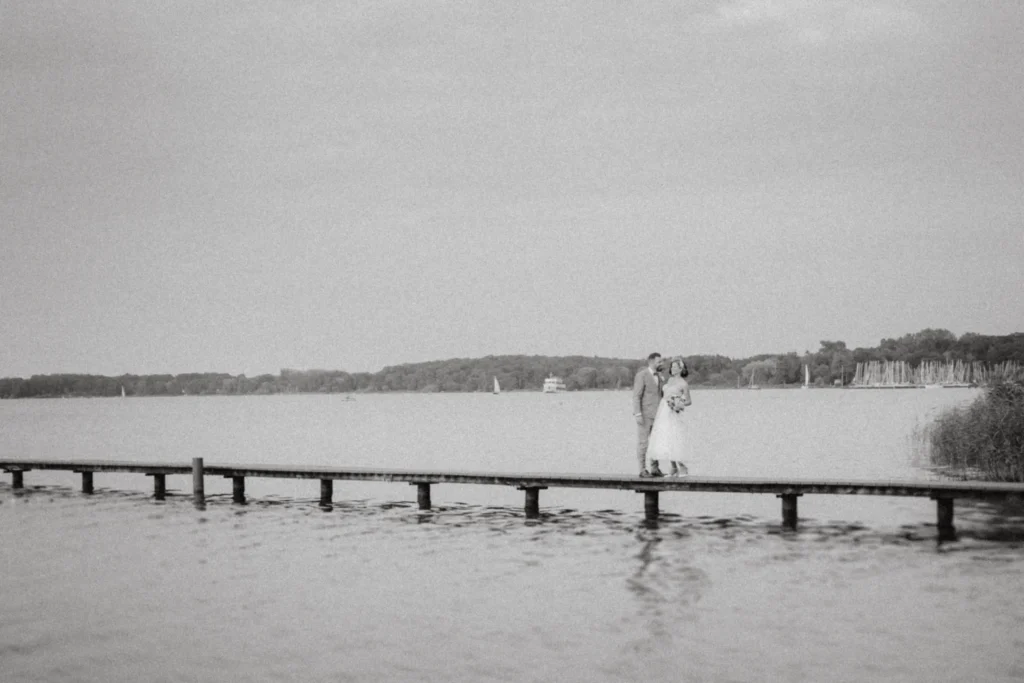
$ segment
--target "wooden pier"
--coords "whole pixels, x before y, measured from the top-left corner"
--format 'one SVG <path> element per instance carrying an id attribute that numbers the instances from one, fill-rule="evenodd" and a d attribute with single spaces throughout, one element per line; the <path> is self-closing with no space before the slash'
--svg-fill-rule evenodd
<path id="1" fill-rule="evenodd" d="M 270 478 L 315 479 L 320 480 L 320 505 L 332 505 L 333 481 L 340 480 L 403 482 L 416 486 L 419 509 L 427 510 L 431 507 L 430 486 L 440 484 L 459 484 L 509 486 L 525 492 L 525 517 L 538 518 L 540 491 L 552 487 L 631 490 L 644 495 L 645 519 L 656 520 L 659 514 L 659 494 L 679 492 L 714 492 L 771 494 L 781 499 L 782 523 L 785 528 L 797 529 L 797 498 L 806 494 L 903 496 L 926 497 L 936 501 L 939 537 L 952 537 L 954 533 L 953 516 L 955 499 L 1024 499 L 1024 484 L 975 481 L 936 481 L 710 478 L 701 477 L 659 478 L 597 474 L 458 472 L 395 469 L 279 466 L 265 465 L 205 465 L 202 458 L 194 458 L 190 464 L 99 461 L 22 460 L 0 460 L 0 469 L 11 474 L 13 489 L 24 488 L 24 474 L 33 470 L 61 470 L 81 474 L 83 493 L 93 494 L 94 473 L 107 472 L 140 473 L 154 478 L 154 499 L 161 500 L 166 497 L 166 475 L 192 475 L 193 499 L 197 505 L 205 504 L 205 476 L 212 476 L 232 479 L 232 498 L 235 503 L 245 503 L 245 479 L 249 477 Z"/>

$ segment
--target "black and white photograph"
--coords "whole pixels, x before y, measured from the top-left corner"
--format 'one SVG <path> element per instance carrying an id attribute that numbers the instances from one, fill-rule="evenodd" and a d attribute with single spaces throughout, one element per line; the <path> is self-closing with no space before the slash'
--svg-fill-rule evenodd
<path id="1" fill-rule="evenodd" d="M 4 683 L 475 683 L 1018 682 L 1024 679 L 1024 133 L 1024 4 L 1019 0 L 586 0 L 254 0 L 240 4 L 199 0 L 0 0 L 0 680 Z"/>

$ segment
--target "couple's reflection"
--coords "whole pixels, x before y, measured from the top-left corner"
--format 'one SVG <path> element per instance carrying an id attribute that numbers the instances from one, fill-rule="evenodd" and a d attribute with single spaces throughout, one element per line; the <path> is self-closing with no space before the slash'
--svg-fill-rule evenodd
<path id="1" fill-rule="evenodd" d="M 706 572 L 695 565 L 688 536 L 667 533 L 659 529 L 657 522 L 648 522 L 635 532 L 636 569 L 627 580 L 628 589 L 637 601 L 639 615 L 644 621 L 649 636 L 664 636 L 670 634 L 672 625 L 684 621 L 694 621 L 697 615 L 696 605 L 709 586 L 710 581 Z"/>

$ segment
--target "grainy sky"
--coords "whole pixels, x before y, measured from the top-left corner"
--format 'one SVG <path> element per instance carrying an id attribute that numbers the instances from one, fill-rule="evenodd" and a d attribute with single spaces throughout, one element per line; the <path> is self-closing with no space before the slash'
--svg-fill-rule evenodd
<path id="1" fill-rule="evenodd" d="M 0 376 L 63 372 L 278 372 L 281 367 L 376 370 L 388 364 L 505 353 L 642 357 L 648 352 L 729 354 L 815 350 L 823 338 L 863 347 L 927 327 L 1004 335 L 1024 328 L 1024 4 L 1018 0 L 754 0 L 609 2 L 273 1 L 0 0 Z"/>

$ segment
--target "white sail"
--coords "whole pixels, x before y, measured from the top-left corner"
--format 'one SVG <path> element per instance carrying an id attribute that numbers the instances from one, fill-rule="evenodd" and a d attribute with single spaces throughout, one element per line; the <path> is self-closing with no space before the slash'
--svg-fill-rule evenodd
<path id="1" fill-rule="evenodd" d="M 804 381 L 803 388 L 809 388 L 809 367 L 805 363 L 804 368 Z"/>
<path id="2" fill-rule="evenodd" d="M 500 392 L 500 387 L 498 381 L 496 377 L 494 377 L 493 382 L 493 393 L 495 394 L 499 394 Z"/>
<path id="3" fill-rule="evenodd" d="M 125 389 L 123 385 L 121 387 L 121 396 L 123 399 L 126 395 Z"/>

